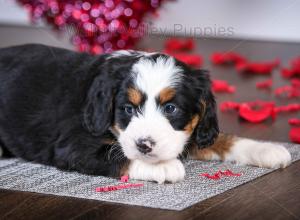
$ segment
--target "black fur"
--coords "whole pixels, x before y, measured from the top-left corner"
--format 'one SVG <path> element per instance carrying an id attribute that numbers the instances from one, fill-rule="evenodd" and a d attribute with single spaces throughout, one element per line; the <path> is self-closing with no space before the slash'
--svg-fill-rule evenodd
<path id="1" fill-rule="evenodd" d="M 100 175 L 115 176 L 119 175 L 120 169 L 128 162 L 126 158 L 121 152 L 121 147 L 117 145 L 116 138 L 110 130 L 116 121 L 125 128 L 131 118 L 123 114 L 123 106 L 126 102 L 126 90 L 130 84 L 129 72 L 132 66 L 139 58 L 138 56 L 128 56 L 107 59 L 110 55 L 93 56 L 83 53 L 78 53 L 58 48 L 41 45 L 24 45 L 0 49 L 0 142 L 6 153 L 32 161 L 55 166 L 62 169 L 79 171 L 83 173 Z M 217 121 L 214 98 L 210 90 L 210 82 L 206 73 L 192 70 L 182 63 L 178 62 L 184 70 L 185 74 L 184 83 L 177 88 L 178 92 L 174 101 L 180 105 L 181 113 L 177 118 L 168 118 L 175 129 L 181 130 L 190 120 L 193 115 L 203 111 L 199 101 L 204 100 L 206 104 L 204 117 L 192 136 L 201 148 L 212 144 L 219 131 Z M 156 59 L 158 55 L 154 55 L 150 59 Z"/>

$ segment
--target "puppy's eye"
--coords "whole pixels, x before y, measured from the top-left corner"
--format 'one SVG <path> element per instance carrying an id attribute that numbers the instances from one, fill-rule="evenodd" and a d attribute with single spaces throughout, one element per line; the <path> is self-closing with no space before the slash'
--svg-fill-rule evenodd
<path id="1" fill-rule="evenodd" d="M 177 109 L 175 105 L 170 103 L 169 103 L 165 105 L 164 108 L 164 113 L 167 114 L 172 115 L 170 114 L 175 114 L 177 111 Z"/>
<path id="2" fill-rule="evenodd" d="M 135 113 L 135 108 L 131 105 L 127 105 L 124 107 L 124 111 L 129 115 L 131 115 Z"/>

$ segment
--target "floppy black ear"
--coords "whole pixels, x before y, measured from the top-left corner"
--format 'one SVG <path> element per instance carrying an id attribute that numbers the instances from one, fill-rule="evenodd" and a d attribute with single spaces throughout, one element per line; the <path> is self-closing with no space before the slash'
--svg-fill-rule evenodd
<path id="1" fill-rule="evenodd" d="M 106 77 L 102 76 L 97 76 L 94 80 L 89 89 L 87 96 L 86 104 L 85 104 L 83 112 L 83 117 L 84 127 L 95 136 L 98 136 L 104 133 L 108 129 L 111 124 L 113 120 L 113 110 L 114 90 L 114 86 L 112 82 Z"/>
<path id="2" fill-rule="evenodd" d="M 201 111 L 200 114 L 200 119 L 196 128 L 194 132 L 195 137 L 194 137 L 197 144 L 199 148 L 203 148 L 209 146 L 213 144 L 219 133 L 219 129 L 217 116 L 216 109 L 216 104 L 214 96 L 211 90 L 211 82 L 208 73 L 204 71 L 198 70 L 193 74 L 198 74 L 197 78 L 201 92 L 200 101 L 199 99 Z"/>

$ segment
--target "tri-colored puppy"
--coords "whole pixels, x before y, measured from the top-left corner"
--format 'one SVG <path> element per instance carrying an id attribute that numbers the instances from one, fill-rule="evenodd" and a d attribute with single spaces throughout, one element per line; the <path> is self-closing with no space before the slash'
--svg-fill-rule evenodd
<path id="1" fill-rule="evenodd" d="M 161 182 L 176 182 L 184 179 L 185 172 L 181 159 L 187 157 L 199 160 L 223 160 L 263 167 L 286 167 L 291 161 L 290 153 L 280 145 L 253 141 L 219 133 L 215 100 L 210 88 L 209 74 L 202 70 L 195 70 L 170 56 L 158 53 L 147 53 L 131 51 L 121 51 L 110 54 L 95 56 L 42 45 L 24 45 L 0 49 L 0 144 L 4 153 L 67 170 L 74 170 L 88 174 L 111 176 L 120 176 L 127 173 L 131 178 Z"/>

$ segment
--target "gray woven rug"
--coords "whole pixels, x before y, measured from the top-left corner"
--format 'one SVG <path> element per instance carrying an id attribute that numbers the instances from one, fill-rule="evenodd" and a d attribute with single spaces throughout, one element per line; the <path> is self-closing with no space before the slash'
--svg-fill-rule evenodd
<path id="1" fill-rule="evenodd" d="M 239 166 L 231 163 L 213 162 L 189 161 L 185 162 L 187 175 L 184 181 L 180 183 L 159 185 L 155 183 L 145 182 L 143 187 L 126 189 L 108 192 L 95 192 L 95 187 L 119 184 L 119 180 L 103 177 L 97 177 L 80 174 L 73 172 L 63 172 L 51 167 L 23 161 L 19 159 L 0 159 L 0 188 L 7 189 L 33 192 L 98 200 L 149 207 L 173 210 L 181 210 L 206 199 L 221 193 L 273 171 L 272 169 L 259 168 L 248 166 Z M 229 169 L 234 172 L 243 174 L 241 176 L 233 177 L 223 177 L 218 180 L 213 180 L 198 175 L 202 173 L 213 173 L 219 170 L 225 170 Z M 284 144 L 292 154 L 293 161 L 300 160 L 300 145 Z M 129 181 L 141 183 L 143 181 Z"/>

